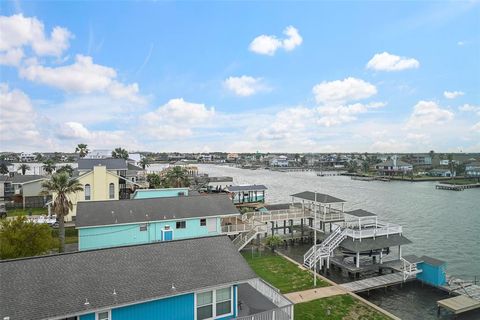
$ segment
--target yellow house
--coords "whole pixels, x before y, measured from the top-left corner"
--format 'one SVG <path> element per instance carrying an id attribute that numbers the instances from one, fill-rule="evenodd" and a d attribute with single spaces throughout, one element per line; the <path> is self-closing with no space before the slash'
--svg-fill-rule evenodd
<path id="1" fill-rule="evenodd" d="M 77 202 L 84 201 L 113 200 L 119 200 L 119 179 L 123 179 L 123 178 L 107 170 L 105 166 L 94 166 L 92 171 L 90 171 L 81 175 L 77 178 L 84 190 L 68 196 L 72 202 L 73 208 L 65 218 L 65 221 L 70 221 L 75 220 L 77 206 Z"/>

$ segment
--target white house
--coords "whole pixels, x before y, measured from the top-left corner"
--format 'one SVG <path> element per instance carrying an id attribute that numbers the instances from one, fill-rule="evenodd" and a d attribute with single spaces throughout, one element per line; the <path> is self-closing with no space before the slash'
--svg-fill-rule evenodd
<path id="1" fill-rule="evenodd" d="M 283 155 L 274 158 L 270 161 L 270 165 L 274 167 L 288 167 L 288 157 Z"/>
<path id="2" fill-rule="evenodd" d="M 383 162 L 376 165 L 375 167 L 377 171 L 381 174 L 390 175 L 411 173 L 413 170 L 413 165 L 400 160 L 399 161 L 395 155 L 391 160 L 387 160 Z"/>

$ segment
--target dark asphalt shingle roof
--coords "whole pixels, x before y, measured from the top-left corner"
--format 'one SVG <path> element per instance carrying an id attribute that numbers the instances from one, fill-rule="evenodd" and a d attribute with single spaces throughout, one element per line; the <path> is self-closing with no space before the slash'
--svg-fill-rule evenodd
<path id="1" fill-rule="evenodd" d="M 232 215 L 238 215 L 239 211 L 233 204 L 227 194 L 210 194 L 206 195 L 199 195 L 176 197 L 137 199 L 102 201 L 86 201 L 78 202 L 77 206 L 76 227 L 110 225 L 140 222 L 155 221 L 201 217 Z"/>
<path id="2" fill-rule="evenodd" d="M 405 237 L 397 234 L 398 235 L 383 236 L 374 238 L 366 238 L 359 241 L 353 241 L 352 238 L 347 238 L 340 243 L 340 246 L 345 249 L 352 251 L 351 252 L 372 250 L 409 244 L 412 242 Z"/>
<path id="3" fill-rule="evenodd" d="M 423 261 L 421 258 L 413 254 L 411 255 L 404 255 L 402 258 L 411 263 L 419 263 Z"/>
<path id="4" fill-rule="evenodd" d="M 319 203 L 342 203 L 346 202 L 346 201 L 329 195 L 320 193 L 316 193 L 316 201 Z M 296 194 L 290 195 L 293 197 L 302 199 L 310 201 L 315 201 L 315 192 L 308 191 L 304 191 Z"/>
<path id="5" fill-rule="evenodd" d="M 345 212 L 345 214 L 346 214 L 358 217 L 373 217 L 378 216 L 375 214 L 362 209 L 356 209 L 356 210 Z"/>
<path id="6" fill-rule="evenodd" d="M 169 296 L 174 294 L 187 293 L 203 288 L 246 281 L 257 277 L 226 235 L 125 247 L 121 247 L 0 262 L 0 276 L 2 280 L 0 288 L 0 320 L 7 316 L 12 320 L 46 319 L 57 316 L 63 316 L 90 312 L 102 308 L 110 308 L 116 305 L 127 304 Z M 88 298 L 89 306 L 83 305 Z M 172 291 L 172 283 L 176 289 Z M 113 295 L 114 289 L 117 294 Z"/>
<path id="7" fill-rule="evenodd" d="M 11 180 L 12 180 L 12 184 L 21 184 L 37 180 L 44 179 L 46 178 L 46 176 L 38 175 L 22 175 L 16 174 L 18 175 L 14 175 Z"/>
<path id="8" fill-rule="evenodd" d="M 128 168 L 126 160 L 122 159 L 111 158 L 107 158 L 105 159 L 78 159 L 78 170 L 93 170 L 93 167 L 99 165 L 106 166 L 107 170 L 127 170 Z"/>
<path id="9" fill-rule="evenodd" d="M 267 187 L 263 185 L 242 185 L 238 186 L 229 186 L 225 189 L 230 192 L 249 191 L 260 191 L 267 190 Z"/>
<path id="10" fill-rule="evenodd" d="M 265 209 L 269 210 L 284 210 L 289 209 L 292 207 L 292 203 L 283 203 L 281 204 L 268 204 L 264 205 Z M 301 203 L 294 203 L 293 206 L 297 208 L 301 208 L 302 207 Z"/>

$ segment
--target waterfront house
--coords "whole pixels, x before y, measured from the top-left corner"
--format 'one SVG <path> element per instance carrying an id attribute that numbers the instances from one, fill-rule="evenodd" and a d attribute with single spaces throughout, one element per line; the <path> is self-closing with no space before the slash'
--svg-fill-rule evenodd
<path id="1" fill-rule="evenodd" d="M 174 241 L 53 255 L 0 261 L 0 273 L 2 277 L 0 318 L 12 320 L 34 319 L 83 320 L 161 320 L 165 319 L 188 320 L 219 319 L 224 320 L 245 317 L 249 319 L 293 319 L 293 305 L 275 289 L 258 278 L 226 236 L 218 236 L 198 239 Z"/>
<path id="2" fill-rule="evenodd" d="M 239 157 L 240 156 L 236 153 L 229 153 L 228 155 L 227 153 L 226 161 L 229 162 L 236 162 Z"/>
<path id="3" fill-rule="evenodd" d="M 387 160 L 381 163 L 375 165 L 375 167 L 379 174 L 384 175 L 399 175 L 403 174 L 403 175 L 412 173 L 413 169 L 413 165 L 409 163 L 400 160 L 399 161 L 395 155 L 392 160 Z"/>
<path id="4" fill-rule="evenodd" d="M 287 156 L 281 155 L 282 156 L 275 157 L 270 160 L 270 166 L 275 167 L 288 167 L 289 163 L 288 158 Z"/>
<path id="5" fill-rule="evenodd" d="M 32 153 L 28 153 L 22 152 L 19 157 L 20 161 L 23 162 L 31 162 L 35 161 L 36 157 L 36 155 Z"/>
<path id="6" fill-rule="evenodd" d="M 428 172 L 427 173 L 428 176 L 437 177 L 450 177 L 455 176 L 455 171 L 452 175 L 452 173 L 450 170 L 446 169 L 433 169 Z"/>
<path id="7" fill-rule="evenodd" d="M 239 212 L 226 194 L 210 194 L 206 195 L 191 195 L 168 197 L 141 198 L 128 200 L 108 201 L 86 201 L 78 203 L 76 225 L 79 238 L 79 250 L 86 250 L 126 245 L 130 245 L 161 241 L 169 241 L 178 239 L 195 238 L 221 234 L 222 220 L 229 218 L 240 216 Z M 148 196 L 141 192 L 136 195 Z M 178 192 L 178 188 L 173 190 Z"/>
<path id="8" fill-rule="evenodd" d="M 232 200 L 234 204 L 239 205 L 243 204 L 264 203 L 265 201 L 265 192 L 267 189 L 267 187 L 263 185 L 232 185 L 234 186 L 229 186 L 225 188 L 225 192 L 226 191 L 231 194 Z"/>
<path id="9" fill-rule="evenodd" d="M 480 162 L 472 162 L 465 165 L 465 175 L 469 177 L 475 177 L 480 178 Z"/>

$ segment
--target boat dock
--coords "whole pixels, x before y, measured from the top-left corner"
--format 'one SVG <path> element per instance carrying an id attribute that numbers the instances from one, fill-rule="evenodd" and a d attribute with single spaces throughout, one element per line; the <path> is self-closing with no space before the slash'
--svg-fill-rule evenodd
<path id="1" fill-rule="evenodd" d="M 416 278 L 409 278 L 405 280 L 403 273 L 398 272 L 394 273 L 365 279 L 347 283 L 339 285 L 346 290 L 350 292 L 354 292 L 355 293 L 367 291 L 375 289 L 384 288 L 395 285 L 404 283 L 404 282 L 409 280 L 413 280 Z"/>
<path id="2" fill-rule="evenodd" d="M 436 185 L 436 189 L 446 190 L 457 191 L 462 191 L 466 189 L 476 188 L 480 188 L 480 183 L 475 183 L 477 184 L 456 185 L 442 184 L 438 184 Z"/>
<path id="3" fill-rule="evenodd" d="M 480 308 L 480 286 L 468 281 L 450 277 L 447 276 L 448 280 L 446 284 L 442 286 L 439 286 L 439 288 L 452 294 L 456 294 L 458 296 L 437 301 L 437 315 L 440 315 L 441 308 L 447 309 L 455 314 L 458 314 Z"/>

